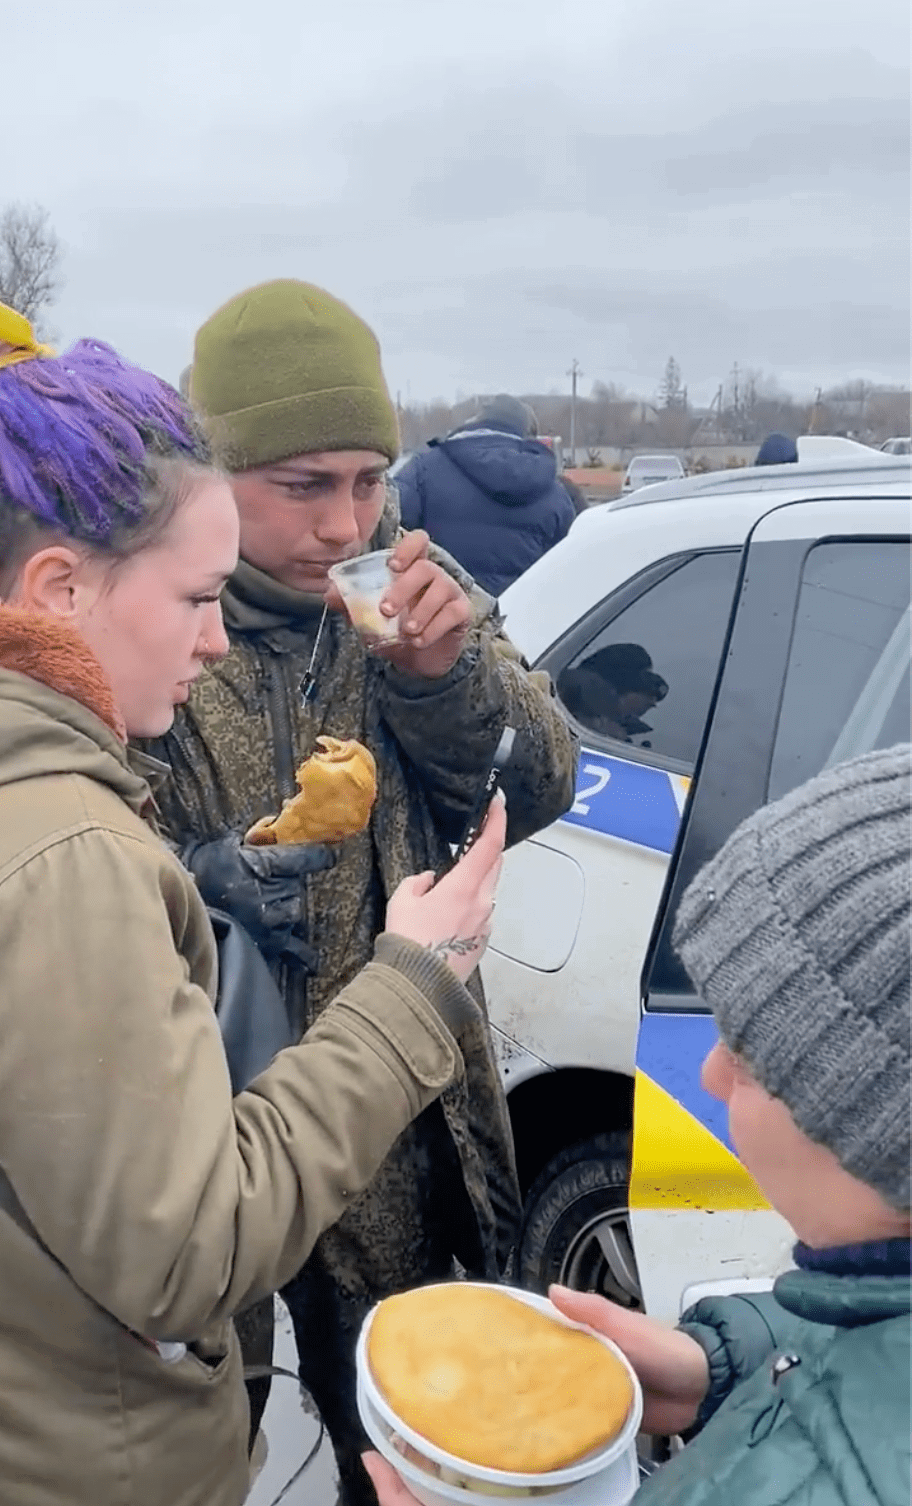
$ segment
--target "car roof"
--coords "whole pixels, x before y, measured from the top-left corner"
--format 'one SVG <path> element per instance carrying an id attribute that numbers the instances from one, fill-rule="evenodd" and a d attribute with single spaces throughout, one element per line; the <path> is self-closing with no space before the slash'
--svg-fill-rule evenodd
<path id="1" fill-rule="evenodd" d="M 679 465 L 681 464 L 679 457 L 671 453 L 665 452 L 664 453 L 648 454 L 639 454 L 631 458 L 629 465 L 631 466 L 639 462 L 654 464 L 657 462 L 670 462 Z"/>
<path id="2" fill-rule="evenodd" d="M 681 498 L 748 492 L 789 491 L 814 487 L 896 480 L 901 482 L 909 479 L 911 462 L 905 457 L 871 451 L 869 456 L 813 461 L 758 467 L 746 467 L 697 475 L 674 481 L 656 483 L 620 497 L 605 505 L 612 511 Z"/>
<path id="3" fill-rule="evenodd" d="M 651 565 L 670 556 L 694 550 L 732 547 L 741 549 L 760 519 L 769 513 L 802 502 L 824 501 L 858 503 L 862 509 L 867 501 L 894 503 L 900 528 L 905 531 L 912 491 L 912 465 L 908 459 L 878 467 L 874 479 L 856 467 L 840 466 L 827 484 L 804 467 L 786 466 L 792 486 L 717 486 L 704 493 L 680 483 L 650 489 L 667 493 L 648 507 L 591 507 L 577 517 L 565 539 L 539 559 L 500 598 L 508 635 L 531 662 L 539 658 L 570 626 L 614 590 Z M 741 479 L 743 472 L 727 473 L 729 483 Z"/>

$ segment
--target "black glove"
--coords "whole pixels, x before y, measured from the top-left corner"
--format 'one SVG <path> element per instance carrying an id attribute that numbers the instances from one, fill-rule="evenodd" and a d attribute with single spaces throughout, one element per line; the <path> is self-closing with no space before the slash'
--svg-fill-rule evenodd
<path id="1" fill-rule="evenodd" d="M 182 860 L 193 876 L 204 900 L 209 906 L 227 911 L 247 932 L 268 960 L 293 959 L 312 976 L 318 969 L 316 950 L 307 943 L 302 904 L 302 880 L 308 875 L 334 867 L 337 852 L 326 844 L 298 844 L 248 847 L 236 833 L 208 843 L 191 842 L 181 853 Z"/>

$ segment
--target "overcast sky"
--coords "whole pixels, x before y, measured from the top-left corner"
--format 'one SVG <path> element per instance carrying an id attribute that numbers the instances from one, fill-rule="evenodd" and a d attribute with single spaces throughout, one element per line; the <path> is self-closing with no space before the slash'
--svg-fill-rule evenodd
<path id="1" fill-rule="evenodd" d="M 909 31 L 908 0 L 769 0 L 757 7 L 717 0 L 511 0 L 156 0 L 142 7 L 120 0 L 45 0 L 38 6 L 4 0 L 2 23 L 4 123 L 0 145 L 0 203 L 18 199 L 46 205 L 65 246 L 65 288 L 52 318 L 63 340 L 94 333 L 174 381 L 190 356 L 195 328 L 219 303 L 249 284 L 279 275 L 315 281 L 352 304 L 378 332 L 391 388 L 403 401 L 495 390 L 564 391 L 571 359 L 581 362 L 584 392 L 594 378 L 653 393 L 668 355 L 676 355 L 693 399 L 708 399 L 734 363 L 772 373 L 798 394 L 851 376 L 906 382 L 909 368 Z"/>

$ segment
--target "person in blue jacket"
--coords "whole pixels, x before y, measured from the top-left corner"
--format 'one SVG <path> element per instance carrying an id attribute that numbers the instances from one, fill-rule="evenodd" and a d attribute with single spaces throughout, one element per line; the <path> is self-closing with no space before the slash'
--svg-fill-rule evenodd
<path id="1" fill-rule="evenodd" d="M 431 441 L 428 449 L 415 455 L 396 476 L 403 527 L 426 530 L 433 541 L 454 557 L 490 595 L 497 597 L 532 564 L 566 535 L 577 513 L 571 498 L 557 477 L 555 456 L 548 447 L 537 440 L 537 417 L 528 405 L 503 393 L 484 405 L 476 416 L 444 438 Z"/>
<path id="2" fill-rule="evenodd" d="M 674 941 L 695 986 L 715 1015 L 720 1037 L 703 1066 L 703 1086 L 727 1105 L 731 1143 L 767 1198 L 799 1236 L 792 1268 L 767 1292 L 704 1298 L 673 1329 L 590 1294 L 552 1287 L 550 1297 L 566 1315 L 603 1333 L 621 1346 L 639 1375 L 644 1394 L 643 1431 L 692 1440 L 639 1488 L 636 1506 L 908 1506 L 910 1496 L 910 823 L 910 746 L 872 753 L 832 769 L 748 819 L 694 880 L 681 902 Z M 412 1498 L 386 1461 L 373 1454 L 366 1459 L 382 1506 L 411 1506 Z"/>
<path id="3" fill-rule="evenodd" d="M 775 432 L 767 436 L 761 444 L 754 462 L 755 466 L 775 465 L 798 462 L 798 452 L 795 440 L 788 436 Z"/>

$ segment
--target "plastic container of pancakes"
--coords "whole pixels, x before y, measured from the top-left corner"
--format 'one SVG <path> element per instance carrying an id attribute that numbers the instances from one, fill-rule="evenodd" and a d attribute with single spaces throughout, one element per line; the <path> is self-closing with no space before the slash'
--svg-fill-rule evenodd
<path id="1" fill-rule="evenodd" d="M 563 1506 L 626 1506 L 639 1486 L 636 1440 L 643 1414 L 639 1381 L 622 1351 L 608 1339 L 562 1316 L 547 1298 L 511 1287 L 460 1281 L 419 1288 L 382 1302 L 365 1319 L 357 1346 L 357 1399 L 363 1426 L 374 1446 L 394 1467 L 422 1506 L 488 1506 L 492 1499 L 531 1500 Z"/>

